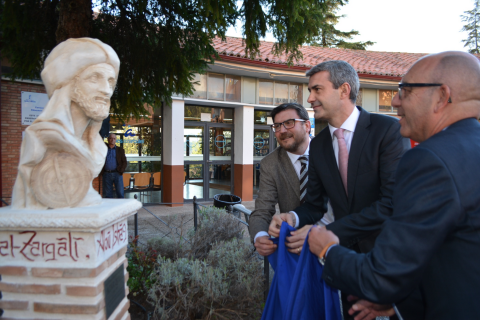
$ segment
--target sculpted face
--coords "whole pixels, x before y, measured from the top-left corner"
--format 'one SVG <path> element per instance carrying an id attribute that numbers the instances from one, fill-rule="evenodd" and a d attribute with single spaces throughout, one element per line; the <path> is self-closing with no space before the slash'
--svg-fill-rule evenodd
<path id="1" fill-rule="evenodd" d="M 309 121 L 304 122 L 302 121 L 295 121 L 295 124 L 293 128 L 287 129 L 282 125 L 279 129 L 275 131 L 275 135 L 280 146 L 286 150 L 292 153 L 296 153 L 299 147 L 305 140 L 309 139 L 310 123 Z M 287 120 L 292 119 L 298 119 L 300 118 L 295 110 L 288 109 L 279 113 L 275 116 L 274 123 L 281 123 Z"/>
<path id="2" fill-rule="evenodd" d="M 110 99 L 114 90 L 116 82 L 115 69 L 110 65 L 105 63 L 90 66 L 80 73 L 76 78 L 72 100 L 78 103 L 85 113 L 87 117 L 100 122 L 108 116 L 110 108 Z"/>

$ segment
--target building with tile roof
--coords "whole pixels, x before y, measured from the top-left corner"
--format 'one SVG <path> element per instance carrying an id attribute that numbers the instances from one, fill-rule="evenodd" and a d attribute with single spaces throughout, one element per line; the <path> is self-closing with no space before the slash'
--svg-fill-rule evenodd
<path id="1" fill-rule="evenodd" d="M 144 172 L 154 173 L 161 172 L 160 181 L 155 181 L 149 197 L 144 197 L 144 202 L 181 203 L 191 201 L 195 197 L 201 201 L 211 200 L 215 194 L 236 194 L 246 201 L 254 198 L 258 191 L 260 160 L 276 148 L 277 144 L 271 126 L 270 111 L 277 105 L 287 102 L 298 102 L 307 108 L 316 134 L 327 124 L 314 119 L 312 110 L 307 102 L 308 95 L 306 71 L 317 64 L 329 60 L 345 60 L 358 71 L 361 86 L 356 104 L 371 112 L 395 115 L 396 111 L 391 107 L 391 101 L 398 87 L 398 83 L 413 63 L 427 54 L 366 51 L 306 46 L 300 48 L 304 58 L 287 65 L 288 55 L 272 55 L 273 42 L 261 42 L 259 54 L 254 60 L 245 55 L 245 48 L 241 38 L 227 37 L 225 42 L 216 37 L 213 42 L 219 57 L 209 68 L 206 74 L 195 74 L 195 93 L 189 97 L 181 96 L 172 97 L 172 105 L 153 111 L 150 117 L 126 123 L 110 123 L 110 132 L 117 134 L 118 142 L 126 151 L 129 164 L 125 173 L 133 178 L 135 173 Z M 16 176 L 22 133 L 36 115 L 23 114 L 33 99 L 39 104 L 48 102 L 43 84 L 38 81 L 9 81 L 2 78 L 1 117 L 3 137 L 1 158 L 2 164 L 2 198 L 8 201 Z M 101 181 L 96 179 L 92 184 L 100 191 Z M 137 192 L 126 190 L 127 197 L 133 197 Z"/>

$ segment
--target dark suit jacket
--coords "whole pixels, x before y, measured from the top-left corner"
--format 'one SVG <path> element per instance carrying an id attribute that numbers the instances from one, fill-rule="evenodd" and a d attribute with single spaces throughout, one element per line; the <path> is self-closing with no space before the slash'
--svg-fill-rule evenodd
<path id="1" fill-rule="evenodd" d="M 115 145 L 116 157 L 117 166 L 116 171 L 121 175 L 123 175 L 127 165 L 127 162 L 124 149 L 120 147 L 116 146 Z M 102 169 L 101 173 L 102 175 L 105 169 L 105 163 L 104 166 Z M 108 149 L 108 144 L 107 147 Z"/>
<path id="2" fill-rule="evenodd" d="M 326 227 L 338 236 L 342 245 L 363 252 L 370 251 L 380 230 L 383 223 L 392 213 L 392 197 L 394 181 L 394 175 L 398 162 L 402 156 L 410 147 L 409 139 L 402 138 L 399 132 L 400 126 L 397 119 L 389 116 L 369 113 L 361 108 L 357 107 L 360 111 L 349 154 L 348 169 L 348 198 L 345 191 L 336 162 L 332 144 L 332 138 L 328 127 L 312 140 L 310 147 L 309 177 L 306 202 L 295 210 L 299 217 L 300 227 L 320 220 L 326 210 L 326 206 L 329 198 L 334 213 L 335 221 Z"/>
<path id="3" fill-rule="evenodd" d="M 399 301 L 409 295 L 412 289 L 419 286 L 425 306 L 425 319 L 480 319 L 480 309 L 477 304 L 480 297 L 480 199 L 479 192 L 480 170 L 480 125 L 476 119 L 465 119 L 454 124 L 407 152 L 400 162 L 396 175 L 396 183 L 393 196 L 394 210 L 393 215 L 386 221 L 373 250 L 368 255 L 358 255 L 340 246 L 333 247 L 329 252 L 326 261 L 323 277 L 328 284 L 374 302 L 389 303 Z"/>
<path id="4" fill-rule="evenodd" d="M 300 185 L 299 180 L 292 163 L 287 153 L 282 147 L 278 148 L 261 160 L 260 167 L 260 182 L 259 193 L 255 203 L 255 210 L 253 211 L 249 221 L 249 230 L 252 242 L 256 234 L 261 231 L 267 232 L 272 218 L 276 211 L 275 207 L 277 203 L 279 204 L 280 212 L 288 212 L 300 205 Z"/>

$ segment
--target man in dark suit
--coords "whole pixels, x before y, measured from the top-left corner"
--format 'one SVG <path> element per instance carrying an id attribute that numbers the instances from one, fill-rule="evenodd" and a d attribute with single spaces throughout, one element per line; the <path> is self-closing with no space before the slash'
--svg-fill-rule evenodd
<path id="1" fill-rule="evenodd" d="M 399 85 L 399 92 L 394 98 L 392 105 L 398 109 L 402 135 L 419 142 L 418 146 L 406 153 L 399 163 L 393 197 L 394 210 L 392 215 L 385 223 L 372 251 L 366 255 L 358 255 L 344 247 L 330 244 L 338 243 L 338 239 L 332 232 L 315 228 L 310 232 L 309 241 L 311 251 L 325 260 L 323 279 L 330 285 L 376 303 L 391 304 L 402 300 L 415 288 L 419 287 L 424 303 L 424 319 L 480 319 L 480 310 L 477 305 L 479 297 L 480 271 L 477 258 L 480 251 L 480 199 L 478 193 L 480 153 L 480 126 L 477 120 L 480 114 L 480 67 L 478 59 L 472 55 L 460 52 L 447 52 L 428 56 L 418 61 L 404 77 Z M 370 319 L 377 315 L 374 309 L 358 304 L 355 310 L 362 310 L 362 318 Z"/>
<path id="2" fill-rule="evenodd" d="M 304 107 L 296 103 L 285 103 L 274 108 L 271 113 L 275 135 L 280 146 L 270 154 L 263 158 L 260 164 L 260 181 L 259 194 L 255 202 L 255 209 L 252 213 L 249 225 L 250 237 L 260 255 L 267 256 L 273 253 L 277 247 L 271 240 L 267 232 L 272 218 L 276 211 L 275 207 L 278 203 L 281 212 L 288 212 L 300 205 L 301 197 L 301 182 L 302 156 L 306 156 L 305 175 L 308 167 L 309 137 L 311 126 L 308 114 Z"/>
<path id="3" fill-rule="evenodd" d="M 308 71 L 310 96 L 308 100 L 315 112 L 316 119 L 328 120 L 328 127 L 323 130 L 311 142 L 308 188 L 306 202 L 289 213 L 274 217 L 268 232 L 275 237 L 282 220 L 287 221 L 297 227 L 312 224 L 321 219 L 327 208 L 327 201 L 330 200 L 335 220 L 326 227 L 339 235 L 341 245 L 355 249 L 359 252 L 368 252 L 373 246 L 375 239 L 383 223 L 392 213 L 391 199 L 394 181 L 394 174 L 399 160 L 410 147 L 409 139 L 403 139 L 399 133 L 400 126 L 397 119 L 386 115 L 371 114 L 359 107 L 354 107 L 359 87 L 359 80 L 355 68 L 343 61 L 327 61 L 316 66 Z M 339 140 L 334 133 L 338 128 L 343 129 L 344 146 L 346 145 L 348 159 L 346 181 L 343 181 L 339 167 Z M 289 239 L 291 248 L 302 245 L 307 230 Z"/>
<path id="4" fill-rule="evenodd" d="M 103 176 L 103 198 L 113 198 L 113 185 L 115 185 L 116 197 L 119 198 L 124 198 L 123 174 L 127 165 L 127 160 L 123 148 L 115 146 L 116 140 L 116 135 L 112 133 L 108 137 L 108 145 L 107 143 L 108 150 L 107 155 L 105 160 L 105 164 L 102 170 Z"/>
<path id="5" fill-rule="evenodd" d="M 400 126 L 397 119 L 386 115 L 372 114 L 355 105 L 359 84 L 358 74 L 352 66 L 343 61 L 326 61 L 314 67 L 305 74 L 310 77 L 308 88 L 310 92 L 308 100 L 314 110 L 316 118 L 328 121 L 328 126 L 313 139 L 310 146 L 310 160 L 306 202 L 289 213 L 274 216 L 269 228 L 269 235 L 277 236 L 282 221 L 286 221 L 297 228 L 306 227 L 293 232 L 286 245 L 291 249 L 301 248 L 311 224 L 321 219 L 326 211 L 329 199 L 332 208 L 335 221 L 325 227 L 337 234 L 343 246 L 365 253 L 370 251 L 384 222 L 392 213 L 392 197 L 395 171 L 401 157 L 410 147 L 410 140 L 402 138 L 399 132 Z M 348 310 L 344 294 L 344 310 Z M 342 135 L 337 137 L 337 131 Z"/>

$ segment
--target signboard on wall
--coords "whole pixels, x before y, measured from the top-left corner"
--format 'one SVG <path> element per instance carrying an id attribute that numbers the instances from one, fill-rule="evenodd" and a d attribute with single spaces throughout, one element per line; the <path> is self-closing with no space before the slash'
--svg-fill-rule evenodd
<path id="1" fill-rule="evenodd" d="M 32 124 L 34 120 L 38 117 L 45 107 L 49 100 L 47 94 L 31 92 L 21 92 L 21 104 L 22 110 L 21 125 L 28 125 Z"/>

